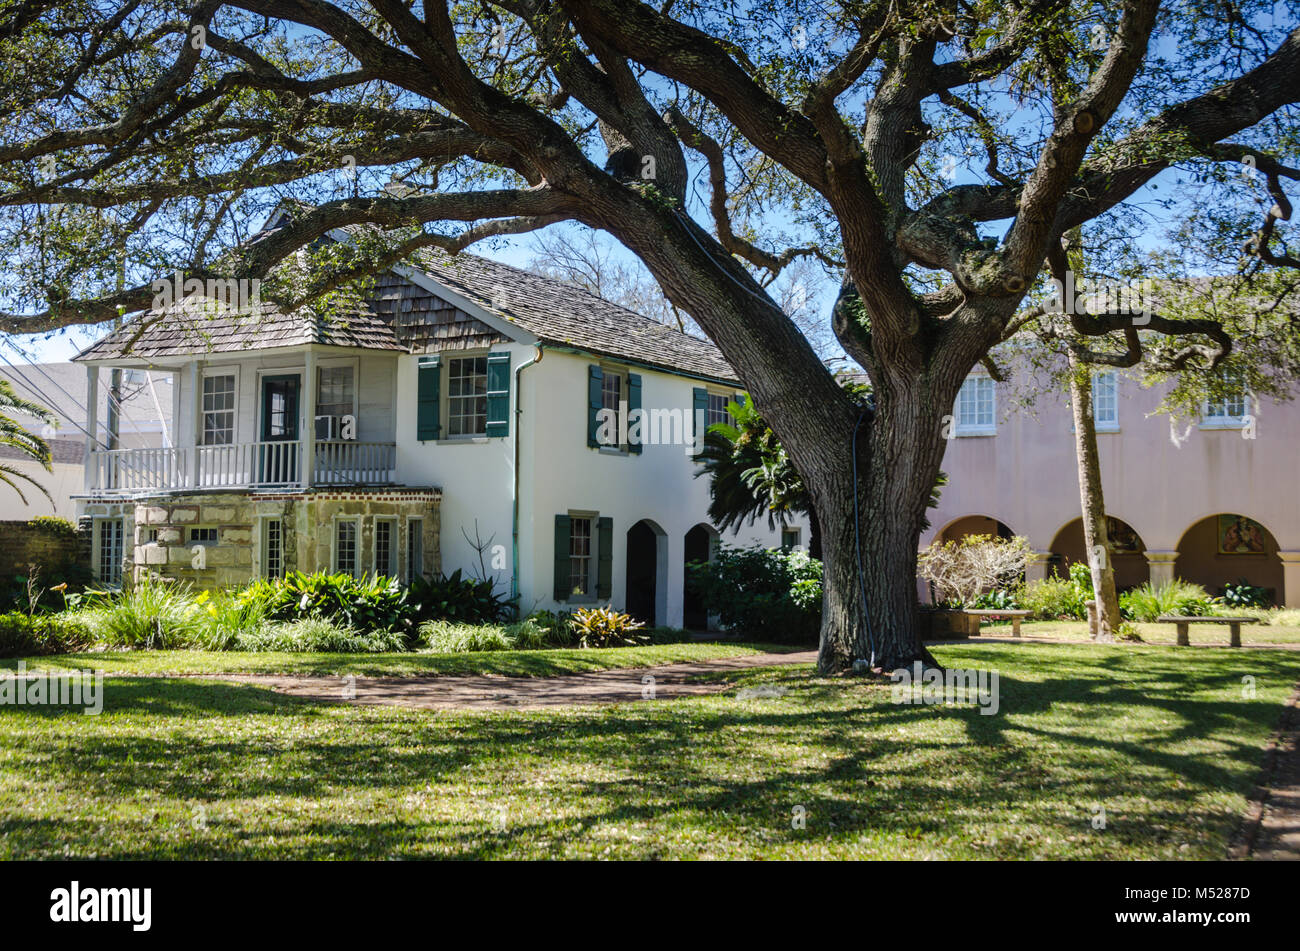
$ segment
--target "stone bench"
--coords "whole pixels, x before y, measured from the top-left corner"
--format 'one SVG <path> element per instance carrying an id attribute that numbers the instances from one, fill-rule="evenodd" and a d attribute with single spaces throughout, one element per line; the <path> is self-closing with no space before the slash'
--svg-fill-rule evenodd
<path id="1" fill-rule="evenodd" d="M 1161 616 L 1156 619 L 1156 623 L 1171 623 L 1176 625 L 1177 636 L 1176 643 L 1180 646 L 1189 646 L 1189 626 L 1194 623 L 1203 624 L 1225 624 L 1229 626 L 1230 638 L 1230 647 L 1241 647 L 1241 625 L 1258 623 L 1259 619 L 1251 617 L 1207 617 L 1185 616 Z"/>
<path id="2" fill-rule="evenodd" d="M 1030 615 L 1032 612 L 1028 610 L 998 609 L 964 609 L 963 613 L 980 618 L 982 623 L 982 619 L 988 617 L 1009 617 L 1012 621 L 1012 636 L 1020 636 L 1020 627 L 1022 618 Z"/>

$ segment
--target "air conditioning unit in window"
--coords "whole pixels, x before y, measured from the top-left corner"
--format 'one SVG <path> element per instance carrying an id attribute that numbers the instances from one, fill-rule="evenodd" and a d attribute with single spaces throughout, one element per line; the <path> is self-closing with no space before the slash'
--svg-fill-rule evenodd
<path id="1" fill-rule="evenodd" d="M 342 417 L 335 415 L 317 415 L 315 419 L 315 437 L 317 441 L 328 440 L 339 440 L 342 423 Z"/>

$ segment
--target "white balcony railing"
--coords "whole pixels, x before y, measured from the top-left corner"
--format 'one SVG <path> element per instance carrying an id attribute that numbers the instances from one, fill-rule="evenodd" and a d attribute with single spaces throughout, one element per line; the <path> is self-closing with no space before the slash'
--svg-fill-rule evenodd
<path id="1" fill-rule="evenodd" d="M 235 444 L 169 448 L 147 448 L 91 452 L 86 489 L 93 495 L 115 495 L 191 489 L 300 487 L 311 485 L 381 485 L 395 482 L 395 444 L 348 441 L 317 441 L 312 444 L 314 465 L 309 479 L 306 472 L 307 445 L 306 441 L 266 441 Z"/>

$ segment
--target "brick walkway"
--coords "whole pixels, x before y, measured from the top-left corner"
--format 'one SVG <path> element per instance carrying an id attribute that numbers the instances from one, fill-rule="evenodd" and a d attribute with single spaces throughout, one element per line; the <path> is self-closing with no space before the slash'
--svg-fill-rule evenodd
<path id="1" fill-rule="evenodd" d="M 209 678 L 263 686 L 288 695 L 321 700 L 345 701 L 371 705 L 392 705 L 423 709 L 526 710 L 581 704 L 602 704 L 703 695 L 724 690 L 727 684 L 702 678 L 754 667 L 816 663 L 816 651 L 751 655 L 692 663 L 682 663 L 646 668 L 629 668 L 547 677 L 467 676 L 354 678 L 268 675 L 204 675 Z"/>
<path id="2" fill-rule="evenodd" d="M 1300 860 L 1300 685 L 1284 707 L 1278 730 L 1269 745 L 1260 785 L 1251 796 L 1251 804 L 1233 852 L 1233 857 L 1266 860 Z"/>

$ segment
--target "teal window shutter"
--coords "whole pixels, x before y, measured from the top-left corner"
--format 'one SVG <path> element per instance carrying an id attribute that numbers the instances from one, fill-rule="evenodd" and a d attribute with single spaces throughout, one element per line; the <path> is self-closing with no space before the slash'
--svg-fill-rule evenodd
<path id="1" fill-rule="evenodd" d="M 504 437 L 509 435 L 510 392 L 510 353 L 490 353 L 487 358 L 487 413 L 485 434 L 489 437 Z"/>
<path id="2" fill-rule="evenodd" d="M 613 523 L 611 517 L 600 517 L 597 522 L 598 534 L 598 568 L 597 597 L 602 600 L 610 599 L 612 592 Z"/>
<path id="3" fill-rule="evenodd" d="M 571 520 L 568 515 L 555 515 L 554 555 L 554 599 L 559 602 L 565 602 L 570 594 L 570 566 Z"/>
<path id="4" fill-rule="evenodd" d="M 589 447 L 599 448 L 598 434 L 599 428 L 599 412 L 602 408 L 603 400 L 602 396 L 603 374 L 599 365 L 591 364 L 589 370 L 587 428 L 587 443 Z"/>
<path id="5" fill-rule="evenodd" d="M 640 375 L 629 373 L 628 380 L 627 402 L 629 418 L 629 430 L 631 426 L 632 414 L 641 410 L 642 404 L 642 383 Z M 634 443 L 629 439 L 630 444 L 628 448 L 631 453 L 640 454 L 642 450 L 642 445 L 646 437 L 646 421 L 642 418 L 638 430 L 640 436 Z"/>
<path id="6" fill-rule="evenodd" d="M 692 392 L 693 398 L 693 409 L 691 421 L 692 433 L 697 420 L 703 420 L 707 426 L 708 396 L 707 389 L 702 387 L 695 387 Z"/>
<path id="7" fill-rule="evenodd" d="M 422 441 L 429 440 L 436 440 L 440 438 L 440 358 L 436 356 L 428 358 L 422 358 L 418 365 L 417 398 L 417 438 Z"/>

